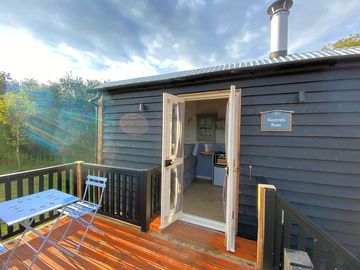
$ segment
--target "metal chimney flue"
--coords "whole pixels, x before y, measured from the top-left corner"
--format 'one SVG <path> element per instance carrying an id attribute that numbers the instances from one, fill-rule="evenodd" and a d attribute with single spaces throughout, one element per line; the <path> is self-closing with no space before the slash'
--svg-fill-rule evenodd
<path id="1" fill-rule="evenodd" d="M 293 0 L 277 0 L 268 7 L 267 12 L 270 16 L 271 28 L 270 51 L 270 58 L 273 58 L 281 56 L 286 56 L 288 48 L 288 17 L 290 13 L 289 11 L 293 4 Z"/>

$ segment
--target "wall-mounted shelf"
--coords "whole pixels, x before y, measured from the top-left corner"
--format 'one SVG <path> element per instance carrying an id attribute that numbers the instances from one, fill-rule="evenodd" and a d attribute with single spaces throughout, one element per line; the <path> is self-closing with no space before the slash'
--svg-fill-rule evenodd
<path id="1" fill-rule="evenodd" d="M 215 123 L 217 118 L 217 114 L 197 114 L 197 120 L 198 125 L 197 129 L 197 135 L 198 141 L 211 142 L 215 142 L 216 140 L 216 135 L 215 137 L 216 130 Z"/>

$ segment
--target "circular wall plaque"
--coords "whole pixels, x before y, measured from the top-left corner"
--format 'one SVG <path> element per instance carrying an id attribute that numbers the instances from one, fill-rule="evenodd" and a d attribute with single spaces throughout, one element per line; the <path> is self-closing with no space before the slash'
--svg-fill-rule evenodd
<path id="1" fill-rule="evenodd" d="M 126 114 L 120 119 L 119 124 L 120 128 L 124 133 L 137 135 L 141 135 L 147 132 L 149 125 L 147 120 L 142 114 L 136 113 L 129 113 L 127 114 Z"/>

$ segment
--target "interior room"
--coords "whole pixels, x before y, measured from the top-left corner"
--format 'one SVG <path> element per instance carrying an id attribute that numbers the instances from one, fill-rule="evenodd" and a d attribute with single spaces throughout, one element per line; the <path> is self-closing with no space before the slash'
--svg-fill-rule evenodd
<path id="1" fill-rule="evenodd" d="M 214 99 L 212 100 L 189 101 L 185 103 L 185 120 L 184 139 L 185 143 L 184 178 L 184 213 L 221 222 L 225 222 L 223 207 L 223 189 L 226 163 L 225 146 L 225 128 L 226 108 L 228 99 Z"/>

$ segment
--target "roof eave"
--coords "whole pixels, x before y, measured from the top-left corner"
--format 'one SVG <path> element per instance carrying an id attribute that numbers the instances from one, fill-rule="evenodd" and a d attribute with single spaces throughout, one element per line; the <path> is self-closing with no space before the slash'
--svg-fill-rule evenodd
<path id="1" fill-rule="evenodd" d="M 281 62 L 264 64 L 255 66 L 241 67 L 230 69 L 197 74 L 174 78 L 159 80 L 150 81 L 144 82 L 132 83 L 120 85 L 104 86 L 101 85 L 95 88 L 99 91 L 126 90 L 137 89 L 141 87 L 149 88 L 155 86 L 171 85 L 175 85 L 186 82 L 190 83 L 196 81 L 210 81 L 214 80 L 214 77 L 225 77 L 228 75 L 234 76 L 235 74 L 239 75 L 241 74 L 251 76 L 253 76 L 259 72 L 270 71 L 277 72 L 281 68 L 290 67 L 294 68 L 299 67 L 310 64 L 311 66 L 319 64 L 325 64 L 331 66 L 335 65 L 339 61 L 357 60 L 360 59 L 360 54 L 355 54 L 351 55 L 341 55 L 317 58 L 314 58 Z"/>

